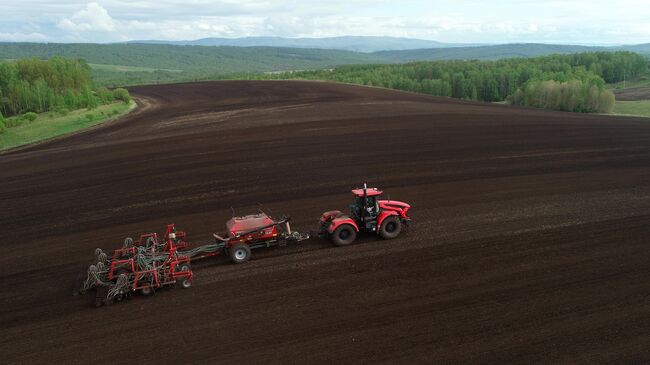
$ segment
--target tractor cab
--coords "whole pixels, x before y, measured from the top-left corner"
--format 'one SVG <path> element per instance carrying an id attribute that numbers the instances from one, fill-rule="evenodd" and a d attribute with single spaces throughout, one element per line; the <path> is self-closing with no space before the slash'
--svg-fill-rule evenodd
<path id="1" fill-rule="evenodd" d="M 355 220 L 363 225 L 368 225 L 375 226 L 377 218 L 380 212 L 380 207 L 378 198 L 383 192 L 375 188 L 364 188 L 362 189 L 357 189 L 351 190 L 355 197 L 353 202 L 350 206 L 351 213 Z"/>

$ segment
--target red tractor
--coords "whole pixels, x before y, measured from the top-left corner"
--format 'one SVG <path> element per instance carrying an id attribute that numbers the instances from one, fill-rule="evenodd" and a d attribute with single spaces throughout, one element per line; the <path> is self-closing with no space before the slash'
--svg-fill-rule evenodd
<path id="1" fill-rule="evenodd" d="M 382 192 L 376 188 L 368 188 L 365 183 L 363 188 L 351 190 L 355 197 L 354 202 L 350 205 L 351 211 L 350 216 L 344 214 L 340 211 L 328 211 L 322 214 L 320 221 L 320 231 L 321 235 L 329 237 L 336 246 L 344 246 L 352 243 L 360 231 L 378 234 L 385 239 L 392 239 L 399 235 L 403 226 L 408 226 L 411 220 L 407 215 L 410 205 L 403 202 L 391 200 L 378 200 Z"/>

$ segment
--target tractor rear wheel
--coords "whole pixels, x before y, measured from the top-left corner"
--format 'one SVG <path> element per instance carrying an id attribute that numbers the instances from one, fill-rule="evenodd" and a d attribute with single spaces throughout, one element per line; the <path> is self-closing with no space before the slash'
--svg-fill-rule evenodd
<path id="1" fill-rule="evenodd" d="M 352 225 L 348 224 L 343 224 L 336 229 L 331 235 L 331 239 L 334 244 L 338 246 L 345 246 L 351 244 L 355 240 L 357 233 L 356 229 Z"/>
<path id="2" fill-rule="evenodd" d="M 387 239 L 392 239 L 396 237 L 400 234 L 401 230 L 401 222 L 398 217 L 392 216 L 388 217 L 382 222 L 379 233 L 382 238 Z"/>
<path id="3" fill-rule="evenodd" d="M 229 248 L 228 251 L 231 261 L 236 264 L 241 264 L 246 262 L 250 259 L 251 255 L 251 249 L 247 244 L 243 243 L 239 243 Z"/>

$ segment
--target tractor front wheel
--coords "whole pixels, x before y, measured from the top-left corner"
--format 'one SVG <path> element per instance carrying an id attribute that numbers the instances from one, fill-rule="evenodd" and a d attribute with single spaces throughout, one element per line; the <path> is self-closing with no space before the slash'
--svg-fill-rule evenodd
<path id="1" fill-rule="evenodd" d="M 250 259 L 251 255 L 251 250 L 248 245 L 244 243 L 240 243 L 235 245 L 228 249 L 229 255 L 232 262 L 236 264 L 241 264 L 246 262 Z"/>
<path id="2" fill-rule="evenodd" d="M 343 224 L 336 229 L 331 235 L 331 239 L 334 244 L 338 246 L 345 246 L 351 244 L 355 240 L 357 233 L 355 229 L 352 225 L 348 224 Z"/>
<path id="3" fill-rule="evenodd" d="M 382 238 L 387 239 L 392 239 L 396 237 L 400 234 L 401 230 L 401 222 L 398 217 L 392 216 L 388 217 L 382 222 L 379 233 Z"/>

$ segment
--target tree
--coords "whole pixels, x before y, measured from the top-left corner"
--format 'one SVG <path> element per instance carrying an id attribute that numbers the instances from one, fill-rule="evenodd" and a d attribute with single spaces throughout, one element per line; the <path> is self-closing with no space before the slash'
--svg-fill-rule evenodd
<path id="1" fill-rule="evenodd" d="M 607 90 L 604 90 L 606 91 L 600 93 L 597 111 L 601 113 L 610 113 L 614 109 L 615 103 L 615 96 L 611 91 Z"/>
<path id="2" fill-rule="evenodd" d="M 68 59 L 53 56 L 50 60 L 43 60 L 34 58 L 11 61 L 0 61 L 0 108 L 6 116 L 21 114 L 28 111 L 43 112 L 64 106 L 72 109 L 77 107 L 82 103 L 78 96 L 82 91 L 91 89 L 90 68 L 85 61 Z M 94 104 L 86 95 L 86 103 Z"/>
<path id="3" fill-rule="evenodd" d="M 590 83 L 579 80 L 575 80 L 564 82 L 560 82 L 552 80 L 545 81 L 535 81 L 527 83 L 526 87 L 522 89 L 518 89 L 509 99 L 510 103 L 514 105 L 521 105 L 542 108 L 578 112 L 596 112 L 605 113 L 611 111 L 615 102 L 615 98 L 612 92 L 601 87 L 596 83 Z"/>
<path id="4" fill-rule="evenodd" d="M 113 96 L 115 100 L 120 100 L 126 103 L 128 103 L 132 100 L 127 90 L 123 88 L 116 88 L 113 92 Z"/>
<path id="5" fill-rule="evenodd" d="M 640 55 L 628 52 L 590 52 L 570 55 L 556 55 L 534 58 L 519 58 L 494 61 L 443 61 L 380 65 L 347 65 L 331 70 L 300 71 L 264 76 L 260 78 L 295 79 L 317 79 L 379 86 L 434 95 L 492 102 L 507 100 L 516 105 L 524 105 L 551 109 L 584 112 L 595 112 L 610 109 L 614 102 L 613 95 L 604 90 L 605 82 L 616 80 L 621 77 L 639 77 L 648 73 L 648 61 Z"/>
<path id="6" fill-rule="evenodd" d="M 102 88 L 97 89 L 96 93 L 95 91 L 95 96 L 99 99 L 102 104 L 106 104 L 110 103 L 114 101 L 114 96 L 112 92 L 103 86 Z"/>
<path id="7" fill-rule="evenodd" d="M 453 75 L 452 82 L 452 97 L 457 98 L 463 98 L 466 96 L 465 89 L 465 78 L 463 74 L 463 73 L 458 72 Z"/>
<path id="8" fill-rule="evenodd" d="M 80 97 L 81 99 L 82 105 L 89 109 L 93 109 L 97 107 L 98 105 L 97 99 L 93 94 L 89 86 L 87 86 L 87 85 L 83 87 Z"/>
<path id="9" fill-rule="evenodd" d="M 78 104 L 77 99 L 72 90 L 66 90 L 66 92 L 64 96 L 64 101 L 65 107 L 69 109 L 69 110 L 76 109 Z"/>
<path id="10" fill-rule="evenodd" d="M 6 130 L 6 126 L 4 117 L 1 111 L 0 113 L 0 134 L 4 132 Z"/>
<path id="11" fill-rule="evenodd" d="M 31 122 L 37 119 L 38 115 L 37 113 L 33 112 L 28 112 L 24 114 L 23 118 Z"/>

